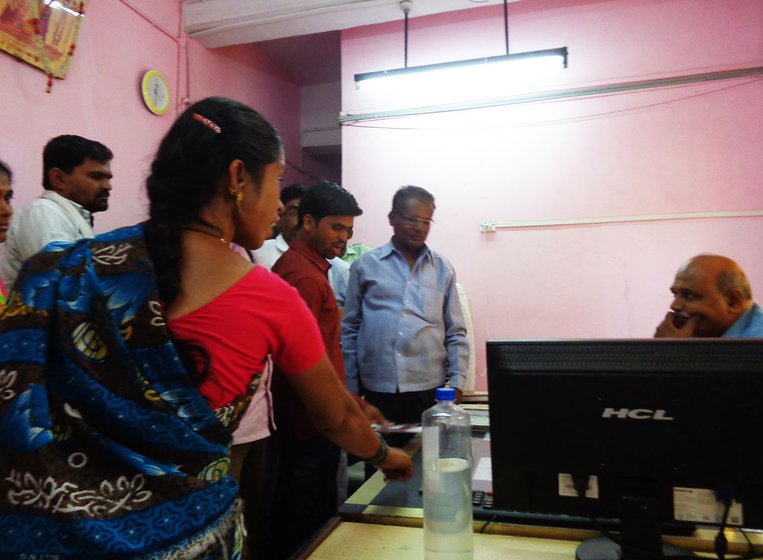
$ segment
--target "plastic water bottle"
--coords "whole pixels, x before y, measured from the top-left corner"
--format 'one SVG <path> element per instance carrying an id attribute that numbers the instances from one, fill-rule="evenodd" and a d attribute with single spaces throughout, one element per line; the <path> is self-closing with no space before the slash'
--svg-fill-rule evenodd
<path id="1" fill-rule="evenodd" d="M 469 416 L 463 409 L 455 405 L 455 389 L 437 388 L 435 395 L 438 404 L 422 413 L 423 443 L 422 458 L 423 482 L 424 540 L 426 560 L 473 560 L 472 489 L 472 448 Z"/>

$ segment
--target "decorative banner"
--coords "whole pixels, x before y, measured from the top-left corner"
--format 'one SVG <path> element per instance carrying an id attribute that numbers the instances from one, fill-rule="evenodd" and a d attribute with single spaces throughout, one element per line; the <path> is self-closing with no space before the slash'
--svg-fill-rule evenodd
<path id="1" fill-rule="evenodd" d="M 48 76 L 48 90 L 52 85 L 52 77 L 64 78 L 74 51 L 80 25 L 84 17 L 85 0 L 0 0 L 0 49 L 43 70 Z"/>

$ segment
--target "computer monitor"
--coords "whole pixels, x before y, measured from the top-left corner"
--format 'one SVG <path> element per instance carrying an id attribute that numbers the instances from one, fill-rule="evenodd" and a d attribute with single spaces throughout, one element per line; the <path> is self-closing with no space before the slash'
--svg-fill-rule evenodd
<path id="1" fill-rule="evenodd" d="M 494 507 L 502 509 L 618 520 L 623 558 L 661 558 L 661 527 L 675 523 L 720 525 L 722 509 L 715 498 L 735 500 L 726 524 L 763 529 L 763 454 L 758 452 L 763 424 L 763 341 L 719 339 L 638 339 L 602 340 L 511 340 L 486 342 Z M 608 549 L 603 554 L 595 543 L 580 545 L 578 558 L 616 557 L 619 552 L 609 540 L 598 542 Z M 576 490 L 587 487 L 587 499 L 580 498 Z"/>

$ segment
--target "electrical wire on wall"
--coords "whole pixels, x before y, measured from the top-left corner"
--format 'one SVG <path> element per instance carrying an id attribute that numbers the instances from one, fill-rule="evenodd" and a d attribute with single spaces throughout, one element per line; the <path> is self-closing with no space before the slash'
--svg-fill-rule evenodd
<path id="1" fill-rule="evenodd" d="M 323 180 L 325 178 L 318 177 L 291 162 L 288 159 L 284 161 L 286 166 L 295 170 L 299 172 L 316 182 Z"/>
<path id="2" fill-rule="evenodd" d="M 157 23 L 152 20 L 148 20 L 146 16 L 130 5 L 127 0 L 120 0 L 149 21 L 153 25 L 169 36 L 176 40 L 178 47 L 177 82 L 178 86 L 177 109 L 178 113 L 182 112 L 190 104 L 193 97 L 191 91 L 191 60 L 188 45 L 187 37 L 180 28 L 178 37 L 173 37 L 168 31 L 161 28 Z M 284 163 L 287 167 L 295 170 L 311 180 L 317 182 L 323 179 L 307 171 L 291 161 L 287 158 Z M 185 89 L 184 95 L 180 95 L 181 85 L 180 81 L 181 69 L 181 52 L 184 56 L 185 62 L 184 75 L 185 73 L 185 81 L 184 85 Z M 181 3 L 180 7 L 181 11 L 179 22 L 183 22 L 183 10 L 185 3 Z"/>
<path id="3" fill-rule="evenodd" d="M 181 2 L 178 7 L 179 11 L 178 17 L 179 27 L 175 33 L 167 29 L 160 23 L 128 0 L 119 0 L 122 4 L 133 12 L 157 30 L 176 43 L 176 84 L 177 92 L 175 108 L 178 113 L 182 112 L 189 103 L 190 94 L 189 90 L 190 78 L 188 74 L 189 63 L 186 37 L 182 29 L 184 10 L 185 3 Z M 185 95 L 180 95 L 181 83 L 181 60 L 185 53 L 186 70 L 185 83 Z"/>

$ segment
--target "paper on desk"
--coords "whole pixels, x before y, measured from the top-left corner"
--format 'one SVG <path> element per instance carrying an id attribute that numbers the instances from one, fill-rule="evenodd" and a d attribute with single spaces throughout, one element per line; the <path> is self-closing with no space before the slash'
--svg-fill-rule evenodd
<path id="1" fill-rule="evenodd" d="M 472 478 L 475 480 L 492 481 L 492 466 L 490 458 L 486 457 L 482 457 L 478 462 Z"/>
<path id="2" fill-rule="evenodd" d="M 387 426 L 383 426 L 379 424 L 373 424 L 371 425 L 374 430 L 380 433 L 420 433 L 422 429 L 420 424 L 412 424 L 395 424 Z"/>
<path id="3" fill-rule="evenodd" d="M 473 410 L 469 412 L 470 419 L 470 423 L 472 427 L 489 428 L 489 416 L 486 414 L 475 414 Z"/>

